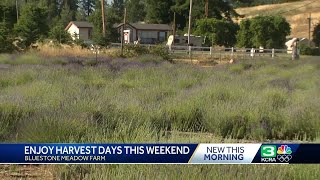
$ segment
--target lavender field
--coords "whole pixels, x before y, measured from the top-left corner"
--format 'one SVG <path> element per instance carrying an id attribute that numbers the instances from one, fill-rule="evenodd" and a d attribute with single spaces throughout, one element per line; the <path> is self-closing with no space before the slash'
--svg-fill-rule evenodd
<path id="1" fill-rule="evenodd" d="M 30 54 L 24 55 L 0 55 L 0 138 L 2 142 L 41 142 L 112 143 L 155 143 L 162 142 L 191 143 L 245 142 L 298 141 L 319 142 L 320 122 L 320 61 L 316 58 L 304 57 L 300 60 L 294 61 L 288 59 L 274 60 L 266 58 L 258 60 L 244 60 L 234 65 L 218 65 L 214 67 L 204 68 L 200 66 L 167 62 L 158 57 L 149 55 L 126 59 L 110 59 L 106 58 L 90 59 L 70 57 L 46 58 Z M 312 179 L 319 177 L 318 166 L 289 166 L 278 171 L 276 166 L 148 166 L 144 165 L 134 166 L 124 166 L 112 165 L 108 166 L 88 165 L 82 166 L 67 165 L 54 167 L 54 177 L 65 178 L 75 178 L 102 179 L 106 177 L 127 178 L 152 178 L 159 172 L 156 177 L 168 179 L 208 177 L 217 178 L 223 176 L 231 178 L 235 176 L 244 178 L 257 172 L 261 179 L 277 178 L 286 179 L 291 176 L 303 178 L 307 174 Z M 187 173 L 180 174 L 184 168 L 188 169 Z M 159 169 L 156 173 L 153 169 Z"/>

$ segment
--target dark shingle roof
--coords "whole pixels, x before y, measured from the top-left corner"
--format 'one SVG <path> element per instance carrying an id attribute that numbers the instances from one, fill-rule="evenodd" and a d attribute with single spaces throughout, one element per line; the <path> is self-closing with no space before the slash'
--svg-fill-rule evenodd
<path id="1" fill-rule="evenodd" d="M 71 21 L 65 29 L 69 29 L 72 24 L 76 25 L 78 28 L 93 28 L 93 25 L 90 23 L 86 21 Z"/>
<path id="2" fill-rule="evenodd" d="M 160 30 L 169 31 L 173 29 L 168 25 L 166 24 L 151 24 L 135 23 L 128 23 L 128 25 L 130 25 L 137 29 L 142 30 Z M 122 23 L 115 26 L 119 28 L 124 24 Z"/>

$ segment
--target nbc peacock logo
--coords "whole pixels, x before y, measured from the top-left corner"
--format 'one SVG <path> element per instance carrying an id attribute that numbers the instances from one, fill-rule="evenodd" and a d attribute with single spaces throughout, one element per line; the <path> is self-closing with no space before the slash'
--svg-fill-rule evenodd
<path id="1" fill-rule="evenodd" d="M 282 146 L 278 147 L 277 154 L 278 154 L 277 156 L 277 160 L 278 160 L 283 163 L 288 163 L 292 158 L 292 152 L 291 148 L 287 145 L 280 145 Z"/>
<path id="2" fill-rule="evenodd" d="M 281 145 L 278 149 L 277 154 L 282 155 L 288 155 L 292 154 L 292 152 L 291 148 L 287 145 Z"/>

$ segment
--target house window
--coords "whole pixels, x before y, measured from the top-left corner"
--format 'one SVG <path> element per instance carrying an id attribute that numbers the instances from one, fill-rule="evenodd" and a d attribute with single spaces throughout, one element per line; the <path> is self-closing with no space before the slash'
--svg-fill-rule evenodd
<path id="1" fill-rule="evenodd" d="M 166 32 L 159 32 L 159 41 L 162 42 L 166 41 Z"/>
<path id="2" fill-rule="evenodd" d="M 156 31 L 140 31 L 141 33 L 140 40 L 141 38 L 141 43 L 144 44 L 155 44 L 158 40 L 158 32 Z"/>

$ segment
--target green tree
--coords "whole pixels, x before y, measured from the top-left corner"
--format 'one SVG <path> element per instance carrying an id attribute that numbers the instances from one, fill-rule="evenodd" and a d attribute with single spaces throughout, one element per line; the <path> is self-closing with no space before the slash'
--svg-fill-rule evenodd
<path id="1" fill-rule="evenodd" d="M 94 10 L 95 8 L 95 2 L 97 1 L 93 0 L 80 0 L 80 7 L 83 11 L 86 14 L 83 14 L 87 17 L 89 17 Z"/>
<path id="2" fill-rule="evenodd" d="M 126 1 L 127 14 L 128 22 L 134 23 L 136 22 L 143 21 L 146 15 L 145 8 L 145 4 L 144 6 L 143 0 L 130 0 Z"/>
<path id="3" fill-rule="evenodd" d="M 89 21 L 93 24 L 94 28 L 93 29 L 92 39 L 94 42 L 95 43 L 101 45 L 106 45 L 108 41 L 107 38 L 103 37 L 102 30 L 102 22 L 101 11 L 100 9 L 96 9 L 89 17 Z"/>
<path id="4" fill-rule="evenodd" d="M 232 5 L 229 1 L 221 0 L 208 0 L 209 8 L 208 6 L 209 11 L 208 14 L 208 18 L 225 19 L 231 20 L 232 16 L 233 17 L 239 16 L 233 8 Z M 205 0 L 197 0 L 199 1 L 195 1 L 193 7 L 193 17 L 197 19 L 204 18 L 205 16 Z"/>
<path id="5" fill-rule="evenodd" d="M 237 47 L 253 47 L 257 48 L 261 46 L 265 48 L 283 48 L 286 41 L 286 37 L 290 34 L 291 30 L 290 25 L 286 20 L 286 19 L 280 16 L 258 16 L 251 19 L 243 20 L 240 24 L 240 29 L 237 35 Z"/>
<path id="6" fill-rule="evenodd" d="M 53 39 L 60 43 L 68 43 L 72 41 L 72 39 L 70 35 L 67 31 L 64 30 L 64 25 L 63 27 L 62 23 L 60 23 L 58 24 L 52 28 L 49 32 L 49 38 Z"/>
<path id="7" fill-rule="evenodd" d="M 290 33 L 291 31 L 290 25 L 286 20 L 286 19 L 280 16 L 258 16 L 251 19 L 250 26 L 249 30 L 253 35 L 251 39 L 252 45 L 255 47 L 259 47 L 261 46 L 265 48 L 283 48 L 285 44 L 286 38 Z"/>
<path id="8" fill-rule="evenodd" d="M 217 45 L 221 46 L 232 47 L 236 42 L 236 34 L 239 28 L 238 25 L 230 21 L 225 20 L 221 20 L 213 18 L 203 18 L 205 19 L 200 19 L 196 21 L 196 25 L 195 34 L 206 37 L 206 45 L 211 46 Z"/>
<path id="9" fill-rule="evenodd" d="M 231 18 L 239 16 L 233 8 L 232 4 L 228 1 L 220 0 L 208 0 L 209 5 L 208 9 L 209 11 L 208 18 L 225 19 L 231 21 Z M 177 13 L 177 17 L 176 18 L 179 23 L 179 24 L 178 28 L 181 30 L 185 28 L 187 23 L 188 23 L 189 13 L 190 0 L 174 0 L 174 4 L 171 8 L 172 12 L 176 12 Z M 192 22 L 196 22 L 197 19 L 200 19 L 205 18 L 205 0 L 194 0 L 193 3 L 192 18 Z M 195 25 L 194 23 L 193 26 Z"/>
<path id="10" fill-rule="evenodd" d="M 291 29 L 290 25 L 284 17 L 278 16 L 272 16 L 272 20 L 274 28 L 272 34 L 272 38 L 273 42 L 272 44 L 273 48 L 282 48 L 285 46 L 286 38 L 291 33 Z"/>
<path id="11" fill-rule="evenodd" d="M 62 1 L 60 9 L 61 9 L 65 6 L 66 9 L 68 9 L 70 16 L 72 20 L 76 20 L 76 17 L 80 2 L 79 4 L 79 0 L 60 0 Z M 62 15 L 59 17 L 63 18 Z"/>
<path id="12" fill-rule="evenodd" d="M 115 18 L 114 12 L 115 11 L 111 11 L 112 7 L 108 6 L 106 9 L 106 35 L 107 36 L 103 37 L 102 30 L 102 18 L 101 14 L 102 14 L 101 10 L 101 6 L 99 5 L 94 12 L 90 15 L 89 20 L 93 25 L 93 27 L 94 25 L 92 38 L 95 43 L 100 45 L 105 46 L 110 42 L 115 42 L 118 38 L 117 34 L 118 34 L 116 29 L 112 27 L 116 22 L 117 24 L 117 18 Z"/>
<path id="13" fill-rule="evenodd" d="M 7 26 L 9 29 L 13 28 L 13 27 L 17 20 L 16 12 L 16 8 L 15 4 L 10 3 L 0 2 L 0 22 L 4 22 L 5 21 Z"/>
<path id="14" fill-rule="evenodd" d="M 61 22 L 64 27 L 68 25 L 70 21 L 74 20 L 73 18 L 73 14 L 71 10 L 70 11 L 70 7 L 65 5 L 64 7 L 63 5 L 63 7 L 60 14 L 60 24 Z"/>
<path id="15" fill-rule="evenodd" d="M 59 10 L 58 12 L 59 6 L 58 1 L 56 0 L 39 0 L 39 2 L 35 1 L 32 3 L 36 6 L 43 7 L 47 9 L 47 21 L 50 26 L 54 25 L 57 21 L 59 16 Z"/>
<path id="16" fill-rule="evenodd" d="M 13 39 L 10 32 L 9 28 L 7 28 L 7 22 L 6 24 L 4 20 L 1 24 L 0 22 L 0 53 L 9 52 L 13 51 Z"/>
<path id="17" fill-rule="evenodd" d="M 175 4 L 171 7 L 171 11 L 176 13 L 176 26 L 178 30 L 183 30 L 187 25 L 188 18 L 189 12 L 189 2 L 185 0 L 175 0 Z"/>
<path id="18" fill-rule="evenodd" d="M 42 37 L 46 37 L 48 33 L 49 28 L 47 24 L 46 17 L 47 19 L 47 12 L 45 8 L 37 7 L 30 4 L 27 4 L 22 10 L 20 18 L 17 24 L 16 24 L 14 28 L 17 35 L 22 37 L 25 41 L 25 45 L 28 46 L 32 43 L 33 43 L 37 40 Z"/>
<path id="19" fill-rule="evenodd" d="M 246 47 L 248 48 L 253 46 L 252 43 L 251 39 L 253 35 L 253 33 L 249 30 L 250 28 L 250 23 L 251 21 L 247 19 L 240 21 L 240 28 L 237 34 L 237 46 L 240 47 Z"/>
<path id="20" fill-rule="evenodd" d="M 313 37 L 312 35 L 313 41 L 316 45 L 317 46 L 319 47 L 320 45 L 320 24 L 317 24 L 314 29 L 313 32 Z"/>
<path id="21" fill-rule="evenodd" d="M 114 12 L 116 17 L 119 17 L 119 19 L 122 19 L 124 12 L 125 5 L 124 0 L 113 0 L 112 5 L 111 3 L 111 8 Z"/>
<path id="22" fill-rule="evenodd" d="M 173 1 L 169 0 L 146 0 L 146 21 L 149 23 L 169 24 L 172 20 L 172 13 L 170 10 L 171 6 L 174 6 Z"/>

